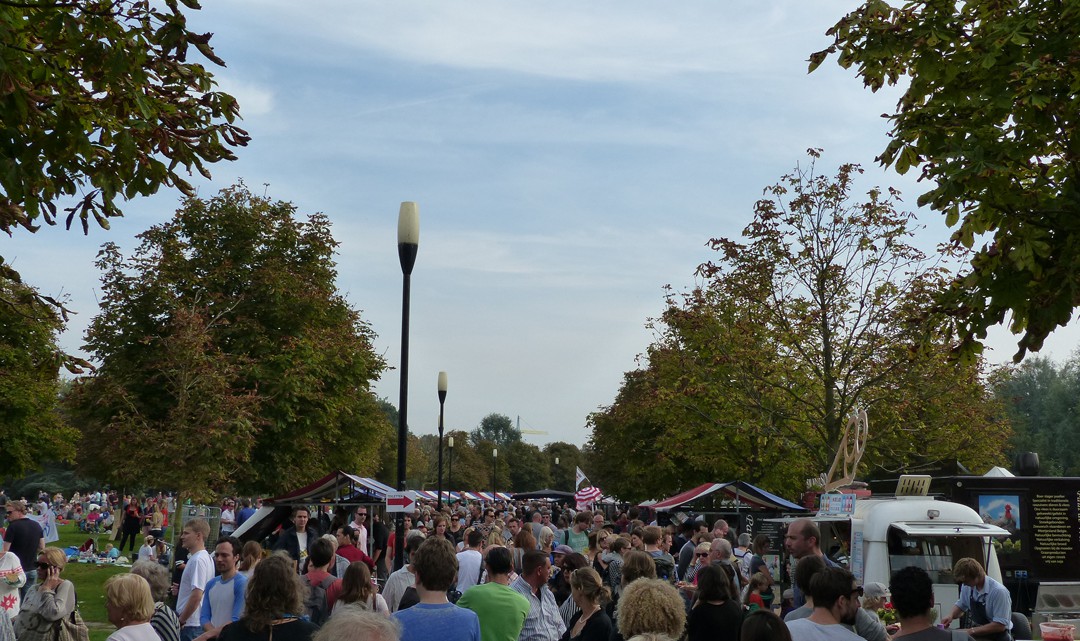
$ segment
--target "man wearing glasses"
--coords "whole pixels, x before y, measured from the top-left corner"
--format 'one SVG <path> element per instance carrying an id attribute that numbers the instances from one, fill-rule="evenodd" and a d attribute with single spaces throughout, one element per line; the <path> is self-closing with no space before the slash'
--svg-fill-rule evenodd
<path id="1" fill-rule="evenodd" d="M 36 583 L 37 577 L 36 563 L 38 554 L 45 548 L 44 533 L 38 522 L 32 519 L 26 518 L 27 507 L 25 501 L 19 500 L 9 500 L 6 504 L 6 513 L 8 521 L 8 526 L 4 536 L 3 550 L 5 553 L 10 551 L 18 557 L 26 576 L 26 583 L 20 590 L 20 598 L 24 598 L 31 587 Z"/>
<path id="2" fill-rule="evenodd" d="M 811 583 L 815 576 L 826 569 L 824 557 L 809 556 L 800 561 L 795 570 L 794 579 L 795 585 L 807 595 L 807 602 L 789 613 L 784 617 L 785 623 L 809 617 L 814 613 L 816 606 L 811 589 Z M 876 616 L 869 613 L 865 608 L 859 607 L 856 612 L 853 632 L 859 637 L 866 641 L 888 641 L 889 636 L 884 626 Z"/>
<path id="3" fill-rule="evenodd" d="M 857 635 L 845 626 L 854 625 L 860 608 L 859 598 L 863 589 L 857 585 L 853 575 L 846 569 L 835 567 L 826 567 L 813 574 L 809 583 L 809 595 L 813 600 L 814 608 L 809 617 L 786 622 L 793 641 L 861 641 L 861 637 Z"/>
<path id="4" fill-rule="evenodd" d="M 366 555 L 368 555 L 368 538 L 369 534 L 367 526 L 368 510 L 367 506 L 360 506 L 355 512 L 353 521 L 351 527 L 359 533 L 359 543 L 357 547 Z"/>

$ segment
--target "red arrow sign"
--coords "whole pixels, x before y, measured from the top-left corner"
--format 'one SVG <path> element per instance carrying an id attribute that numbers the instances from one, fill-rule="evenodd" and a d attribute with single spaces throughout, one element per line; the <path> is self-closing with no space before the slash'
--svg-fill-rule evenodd
<path id="1" fill-rule="evenodd" d="M 407 508 L 413 503 L 412 499 L 406 496 L 401 496 L 397 497 L 387 498 L 386 502 L 388 506 L 395 506 L 403 508 Z"/>

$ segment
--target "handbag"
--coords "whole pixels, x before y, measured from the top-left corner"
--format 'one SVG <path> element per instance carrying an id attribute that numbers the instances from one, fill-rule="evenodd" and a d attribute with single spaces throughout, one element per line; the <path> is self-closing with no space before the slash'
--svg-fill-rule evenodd
<path id="1" fill-rule="evenodd" d="M 55 622 L 55 641 L 89 641 L 88 627 L 83 620 L 77 608 L 70 613 L 69 617 L 65 617 Z"/>
<path id="2" fill-rule="evenodd" d="M 78 601 L 77 592 L 73 592 L 75 600 L 75 604 L 72 610 L 68 617 L 64 617 L 54 623 L 54 641 L 89 641 L 89 637 L 88 628 L 81 616 L 78 609 Z"/>

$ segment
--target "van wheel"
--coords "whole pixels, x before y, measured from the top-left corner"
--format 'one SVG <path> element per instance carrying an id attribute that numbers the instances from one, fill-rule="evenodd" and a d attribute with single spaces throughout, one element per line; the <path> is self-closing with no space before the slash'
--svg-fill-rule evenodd
<path id="1" fill-rule="evenodd" d="M 1012 612 L 1012 629 L 1011 634 L 1014 639 L 1032 639 L 1030 623 L 1027 618 L 1023 613 L 1017 612 Z"/>

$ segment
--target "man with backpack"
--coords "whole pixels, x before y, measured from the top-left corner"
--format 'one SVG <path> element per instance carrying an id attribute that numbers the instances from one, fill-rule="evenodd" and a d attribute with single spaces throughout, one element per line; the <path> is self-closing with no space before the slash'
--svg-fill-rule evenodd
<path id="1" fill-rule="evenodd" d="M 328 619 L 330 614 L 326 594 L 327 589 L 337 579 L 329 571 L 329 566 L 335 558 L 334 545 L 329 541 L 320 537 L 311 544 L 308 560 L 308 570 L 305 576 L 310 588 L 305 604 L 306 613 L 313 624 L 320 625 Z"/>
<path id="2" fill-rule="evenodd" d="M 574 518 L 572 527 L 563 531 L 561 537 L 556 542 L 568 546 L 578 553 L 585 554 L 588 548 L 588 531 L 591 521 L 591 513 L 586 511 L 581 511 L 576 514 Z"/>
<path id="3" fill-rule="evenodd" d="M 657 578 L 675 584 L 677 580 L 676 565 L 674 558 L 659 548 L 663 535 L 663 530 L 658 526 L 651 525 L 644 528 L 642 539 L 644 551 L 653 558 L 656 569 Z"/>

